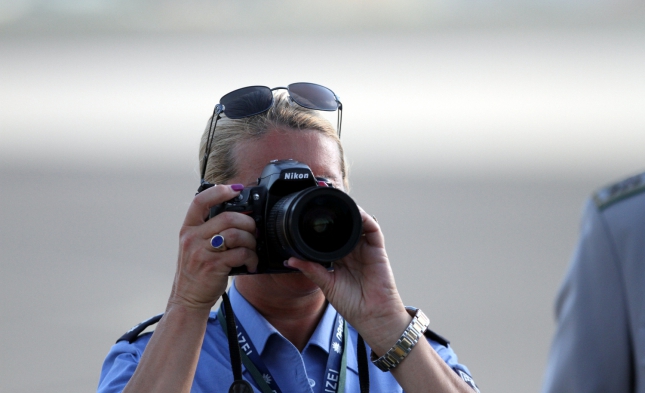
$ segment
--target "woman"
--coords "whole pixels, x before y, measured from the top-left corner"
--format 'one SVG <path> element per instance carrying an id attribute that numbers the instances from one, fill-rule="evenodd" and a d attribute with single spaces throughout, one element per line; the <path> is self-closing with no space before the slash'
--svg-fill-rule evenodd
<path id="1" fill-rule="evenodd" d="M 289 86 L 287 93 L 258 87 L 240 89 L 223 97 L 202 138 L 202 178 L 218 185 L 204 189 L 193 200 L 181 229 L 177 270 L 167 308 L 154 333 L 119 341 L 112 349 L 104 364 L 98 392 L 227 392 L 233 380 L 226 335 L 218 317 L 211 309 L 226 290 L 230 269 L 243 267 L 251 273 L 257 270 L 256 222 L 248 215 L 228 211 L 207 220 L 210 208 L 236 197 L 243 188 L 256 185 L 262 169 L 273 159 L 292 159 L 308 165 L 316 176 L 324 178 L 342 190 L 348 188 L 347 171 L 340 139 L 333 127 L 320 116 L 319 110 L 341 109 L 340 103 L 332 91 L 318 85 L 302 83 Z M 457 364 L 453 351 L 435 334 L 435 340 L 419 339 L 405 358 L 394 347 L 404 332 L 407 338 L 423 323 L 422 312 L 415 317 L 405 308 L 397 291 L 384 246 L 384 239 L 376 219 L 361 210 L 363 235 L 353 252 L 335 263 L 333 272 L 320 265 L 290 257 L 284 265 L 297 272 L 290 274 L 250 274 L 236 277 L 228 294 L 238 322 L 240 348 L 253 364 L 245 363 L 244 379 L 251 381 L 255 391 L 318 392 L 359 391 L 357 348 L 360 334 L 379 367 L 390 372 L 381 372 L 374 363 L 369 365 L 369 379 L 372 391 L 441 392 L 471 392 L 476 389 L 465 367 Z M 235 105 L 243 99 L 246 105 L 258 106 L 235 114 Z M 346 339 L 339 346 L 333 337 L 343 338 L 343 317 L 348 323 Z M 331 97 L 334 106 L 328 107 L 318 101 L 321 95 Z M 216 237 L 225 244 L 210 244 Z M 342 363 L 336 354 L 344 353 Z"/>

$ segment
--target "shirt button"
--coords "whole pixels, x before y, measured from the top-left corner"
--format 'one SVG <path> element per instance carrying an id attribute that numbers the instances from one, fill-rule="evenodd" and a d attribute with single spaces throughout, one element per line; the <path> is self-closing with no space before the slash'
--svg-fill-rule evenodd
<path id="1" fill-rule="evenodd" d="M 310 386 L 311 387 L 313 388 L 316 384 L 315 380 L 314 380 L 310 378 L 308 379 Z"/>

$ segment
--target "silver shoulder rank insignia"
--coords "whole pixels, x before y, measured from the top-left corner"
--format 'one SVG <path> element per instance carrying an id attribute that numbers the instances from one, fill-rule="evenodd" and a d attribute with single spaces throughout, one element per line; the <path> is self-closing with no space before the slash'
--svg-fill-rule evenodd
<path id="1" fill-rule="evenodd" d="M 630 177 L 613 185 L 604 188 L 596 192 L 593 197 L 595 203 L 599 210 L 603 210 L 612 205 L 620 201 L 635 195 L 645 192 L 645 173 L 644 173 Z"/>

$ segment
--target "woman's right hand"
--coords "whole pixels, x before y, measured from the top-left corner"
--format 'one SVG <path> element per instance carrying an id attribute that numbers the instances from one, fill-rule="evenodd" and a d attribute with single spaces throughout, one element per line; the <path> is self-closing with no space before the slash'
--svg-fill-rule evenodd
<path id="1" fill-rule="evenodd" d="M 224 212 L 208 220 L 210 207 L 220 204 L 237 196 L 240 192 L 227 185 L 220 185 L 207 189 L 195 196 L 189 208 L 180 232 L 179 254 L 173 288 L 165 313 L 151 337 L 132 377 L 122 392 L 189 392 L 193 382 L 210 310 L 226 289 L 229 273 L 232 267 L 246 266 L 249 271 L 255 271 L 258 262 L 256 253 L 255 222 L 252 218 L 241 213 Z M 224 251 L 214 250 L 209 241 L 216 234 L 222 234 L 228 249 Z M 244 189 L 242 185 L 233 185 L 238 190 Z"/>
<path id="2" fill-rule="evenodd" d="M 178 263 L 169 303 L 196 309 L 210 309 L 225 291 L 228 283 L 228 275 L 233 267 L 246 266 L 249 272 L 256 271 L 258 260 L 255 250 L 256 246 L 255 232 L 256 228 L 255 221 L 249 216 L 234 212 L 224 212 L 208 220 L 210 207 L 220 204 L 240 194 L 229 185 L 218 185 L 203 191 L 195 196 L 189 208 L 180 232 Z M 211 238 L 218 233 L 225 238 L 226 251 L 215 250 L 210 243 Z M 234 185 L 237 190 L 243 189 L 243 185 Z"/>

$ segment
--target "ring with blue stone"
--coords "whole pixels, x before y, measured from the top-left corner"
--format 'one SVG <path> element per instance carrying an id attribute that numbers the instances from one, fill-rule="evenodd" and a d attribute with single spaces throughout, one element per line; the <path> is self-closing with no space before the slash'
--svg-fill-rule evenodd
<path id="1" fill-rule="evenodd" d="M 214 250 L 219 251 L 224 251 L 227 249 L 225 243 L 225 239 L 222 235 L 218 234 L 212 237 L 210 241 L 210 244 Z"/>

